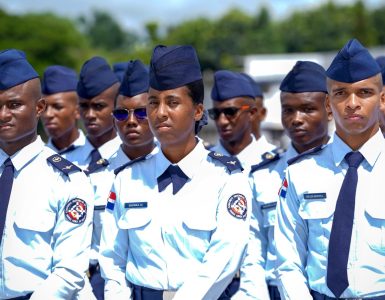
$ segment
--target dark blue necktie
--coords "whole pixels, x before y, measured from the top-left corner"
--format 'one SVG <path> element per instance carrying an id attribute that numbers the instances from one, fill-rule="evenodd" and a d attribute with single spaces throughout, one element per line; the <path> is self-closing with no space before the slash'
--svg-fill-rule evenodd
<path id="1" fill-rule="evenodd" d="M 4 163 L 4 169 L 0 178 L 0 241 L 3 234 L 9 200 L 12 188 L 14 176 L 14 167 L 9 157 Z"/>
<path id="2" fill-rule="evenodd" d="M 97 149 L 93 149 L 91 152 L 91 159 L 90 163 L 88 167 L 88 173 L 92 173 L 99 169 L 108 164 L 106 160 L 102 159 L 102 158 L 98 150 Z"/>
<path id="3" fill-rule="evenodd" d="M 159 192 L 162 192 L 171 182 L 173 185 L 173 195 L 175 195 L 183 186 L 188 180 L 188 176 L 183 173 L 179 166 L 170 165 L 164 172 L 164 173 L 157 178 Z"/>
<path id="4" fill-rule="evenodd" d="M 360 152 L 350 152 L 346 154 L 345 159 L 349 166 L 340 190 L 336 205 L 330 238 L 328 254 L 327 277 L 327 285 L 337 299 L 349 285 L 348 279 L 347 268 L 350 247 L 355 206 L 355 197 L 358 178 L 357 169 L 364 158 Z"/>

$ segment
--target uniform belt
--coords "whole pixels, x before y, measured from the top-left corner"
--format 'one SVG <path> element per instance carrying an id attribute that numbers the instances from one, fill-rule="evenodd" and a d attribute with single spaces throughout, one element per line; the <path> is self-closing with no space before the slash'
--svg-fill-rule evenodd
<path id="1" fill-rule="evenodd" d="M 21 300 L 30 299 L 30 298 L 32 295 L 32 293 L 29 293 L 29 294 L 22 296 L 11 298 L 6 299 L 8 300 Z"/>
<path id="2" fill-rule="evenodd" d="M 277 286 L 272 285 L 268 285 L 268 289 L 270 297 L 271 300 L 277 300 L 281 299 L 279 291 L 277 287 Z"/>
<path id="3" fill-rule="evenodd" d="M 314 300 L 354 300 L 385 300 L 385 295 L 378 296 L 372 297 L 358 297 L 342 298 L 338 298 L 330 297 L 326 295 L 321 294 L 315 291 L 311 291 L 311 293 L 313 297 Z"/>
<path id="4" fill-rule="evenodd" d="M 132 284 L 134 297 L 133 296 L 133 300 L 165 300 L 172 299 L 172 298 L 175 293 L 176 292 L 170 291 L 158 290 L 146 287 L 139 286 L 134 284 Z"/>

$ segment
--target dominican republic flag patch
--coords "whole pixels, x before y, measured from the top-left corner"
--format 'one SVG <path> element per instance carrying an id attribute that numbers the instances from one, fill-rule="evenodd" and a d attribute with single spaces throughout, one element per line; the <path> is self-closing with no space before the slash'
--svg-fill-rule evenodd
<path id="1" fill-rule="evenodd" d="M 115 192 L 112 192 L 111 190 L 109 197 L 107 201 L 107 205 L 106 208 L 113 211 L 114 207 L 116 200 L 116 196 Z"/>
<path id="2" fill-rule="evenodd" d="M 278 194 L 281 199 L 285 199 L 286 197 L 288 185 L 288 183 L 286 179 L 287 178 L 285 178 L 282 183 L 282 185 L 280 189 L 279 190 Z"/>

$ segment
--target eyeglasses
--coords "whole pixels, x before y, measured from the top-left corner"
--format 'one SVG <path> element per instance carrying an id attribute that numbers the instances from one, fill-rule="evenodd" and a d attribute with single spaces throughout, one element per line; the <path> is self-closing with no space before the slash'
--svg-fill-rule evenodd
<path id="1" fill-rule="evenodd" d="M 147 119 L 146 108 L 144 107 L 139 107 L 141 108 L 129 109 L 122 108 L 114 109 L 112 113 L 112 114 L 115 119 L 119 121 L 124 121 L 128 119 L 131 112 L 133 112 L 133 113 L 137 120 L 143 120 Z"/>
<path id="2" fill-rule="evenodd" d="M 222 112 L 226 117 L 227 118 L 234 118 L 237 113 L 241 110 L 242 111 L 248 110 L 251 107 L 248 105 L 244 105 L 240 107 L 232 107 L 218 108 L 214 108 L 208 109 L 208 113 L 210 118 L 214 120 L 217 120 L 220 116 Z"/>

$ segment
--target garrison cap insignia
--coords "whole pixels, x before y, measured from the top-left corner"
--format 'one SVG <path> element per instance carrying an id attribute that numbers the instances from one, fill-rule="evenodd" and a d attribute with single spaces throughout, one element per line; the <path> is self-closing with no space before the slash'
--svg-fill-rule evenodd
<path id="1" fill-rule="evenodd" d="M 65 216 L 66 220 L 72 223 L 76 224 L 80 224 L 84 223 L 85 220 L 87 215 L 87 205 L 85 201 L 81 199 L 77 198 L 75 198 L 68 201 L 65 206 Z"/>
<path id="2" fill-rule="evenodd" d="M 242 219 L 245 220 L 247 215 L 247 203 L 246 198 L 244 195 L 240 194 L 233 194 L 228 200 L 227 204 L 227 208 L 230 214 L 234 217 L 238 219 Z"/>
<path id="3" fill-rule="evenodd" d="M 47 158 L 47 162 L 48 161 L 56 168 L 67 175 L 72 172 L 77 171 L 81 171 L 81 169 L 69 161 L 57 154 L 56 154 Z"/>

